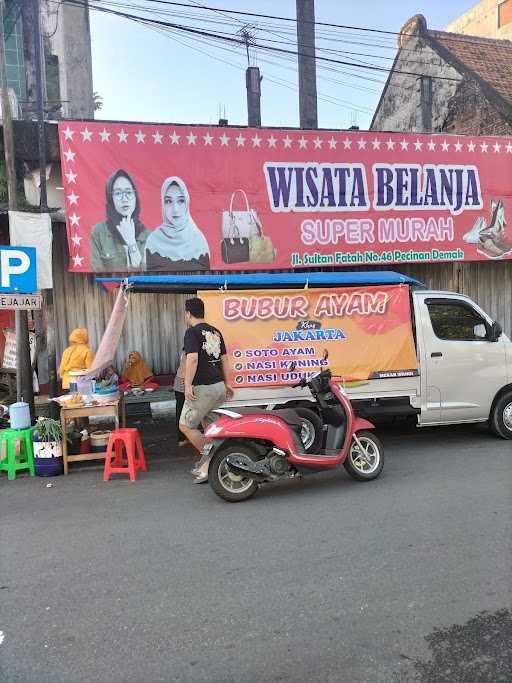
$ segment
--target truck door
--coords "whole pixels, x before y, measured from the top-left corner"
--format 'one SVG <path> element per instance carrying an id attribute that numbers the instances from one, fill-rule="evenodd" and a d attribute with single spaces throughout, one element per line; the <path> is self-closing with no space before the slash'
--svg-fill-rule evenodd
<path id="1" fill-rule="evenodd" d="M 502 341 L 492 342 L 488 338 L 490 327 L 489 321 L 472 303 L 469 299 L 432 297 L 427 296 L 423 302 L 422 328 L 425 352 L 425 362 L 426 386 L 440 397 L 440 417 L 442 423 L 484 420 L 488 418 L 492 402 L 497 392 L 506 382 L 506 365 L 505 348 Z"/>

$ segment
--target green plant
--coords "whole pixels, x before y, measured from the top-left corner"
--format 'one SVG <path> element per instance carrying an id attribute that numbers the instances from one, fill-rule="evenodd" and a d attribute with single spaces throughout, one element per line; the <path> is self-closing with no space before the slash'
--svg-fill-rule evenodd
<path id="1" fill-rule="evenodd" d="M 93 94 L 93 107 L 95 111 L 100 110 L 103 106 L 103 99 L 102 97 L 99 93 L 95 92 Z"/>
<path id="2" fill-rule="evenodd" d="M 36 424 L 36 429 L 41 440 L 47 442 L 54 441 L 58 442 L 62 440 L 62 429 L 61 424 L 59 421 L 49 417 L 38 417 Z"/>

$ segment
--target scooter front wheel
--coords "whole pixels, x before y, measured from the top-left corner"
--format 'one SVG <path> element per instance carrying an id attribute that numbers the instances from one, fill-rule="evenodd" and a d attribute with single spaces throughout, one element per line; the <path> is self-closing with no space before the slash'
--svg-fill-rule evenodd
<path id="1" fill-rule="evenodd" d="M 359 481 L 369 481 L 378 477 L 382 471 L 384 464 L 384 453 L 381 441 L 371 431 L 359 431 L 354 436 L 350 445 L 350 449 L 344 464 L 345 469 L 352 478 Z"/>
<path id="2" fill-rule="evenodd" d="M 248 444 L 233 444 L 222 448 L 213 456 L 209 466 L 209 473 L 208 478 L 211 487 L 218 496 L 229 502 L 240 502 L 246 500 L 254 495 L 258 488 L 258 483 L 253 479 L 236 474 L 230 470 L 227 464 L 228 455 L 233 457 L 240 456 L 251 459 L 253 461 L 258 460 L 258 453 Z"/>

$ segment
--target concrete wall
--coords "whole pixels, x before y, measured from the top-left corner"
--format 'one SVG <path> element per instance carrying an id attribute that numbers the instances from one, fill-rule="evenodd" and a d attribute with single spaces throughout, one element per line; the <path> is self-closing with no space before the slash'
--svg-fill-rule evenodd
<path id="1" fill-rule="evenodd" d="M 477 4 L 447 26 L 444 31 L 472 35 L 491 38 L 508 39 L 512 39 L 512 22 L 498 29 L 498 0 L 483 0 Z"/>
<path id="2" fill-rule="evenodd" d="M 444 130 L 446 115 L 446 104 L 455 93 L 457 88 L 457 81 L 461 80 L 460 74 L 443 60 L 419 37 L 411 37 L 400 51 L 394 69 L 399 72 L 417 72 L 429 76 L 442 76 L 457 80 L 442 80 L 434 78 L 432 85 L 432 132 Z M 419 110 L 420 99 L 417 79 L 413 76 L 393 73 L 383 95 L 371 127 L 371 130 L 414 132 L 423 132 Z"/>
<path id="3" fill-rule="evenodd" d="M 68 118 L 94 118 L 92 71 L 91 40 L 88 8 L 47 2 L 43 7 L 45 31 L 50 37 L 51 50 L 53 54 L 57 55 L 59 64 L 59 75 L 60 97 L 63 101 L 62 116 Z"/>
<path id="4" fill-rule="evenodd" d="M 419 37 L 414 37 L 407 41 L 400 51 L 395 67 L 395 71 L 419 72 L 427 75 L 448 77 L 455 80 L 442 80 L 434 78 L 432 82 L 432 132 L 445 132 L 464 135 L 512 135 L 512 127 L 486 98 L 475 83 L 463 79 L 457 71 L 441 59 L 438 54 Z M 410 132 L 428 132 L 423 129 L 419 112 L 420 98 L 416 78 L 398 73 L 393 73 L 380 101 L 371 128 L 372 130 Z"/>

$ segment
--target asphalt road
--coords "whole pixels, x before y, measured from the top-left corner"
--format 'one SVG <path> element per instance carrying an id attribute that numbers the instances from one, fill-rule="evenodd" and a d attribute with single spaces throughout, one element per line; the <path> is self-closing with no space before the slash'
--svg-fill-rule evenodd
<path id="1" fill-rule="evenodd" d="M 48 480 L 21 478 L 12 483 L 0 478 L 0 630 L 5 638 L 0 646 L 0 679 L 5 683 L 208 681 L 231 682 L 283 681 L 481 683 L 512 680 L 511 558 L 512 443 L 497 440 L 481 428 L 442 428 L 408 434 L 382 433 L 387 458 L 383 476 L 373 483 L 355 483 L 342 471 L 264 488 L 250 501 L 233 506 L 218 499 L 207 486 L 192 486 L 188 472 L 192 458 L 184 451 L 166 454 L 157 430 L 151 429 L 146 442 L 151 453 L 149 472 L 133 485 L 122 479 L 103 484 L 98 467 L 75 465 L 69 476 L 54 479 L 52 488 L 45 487 Z"/>

